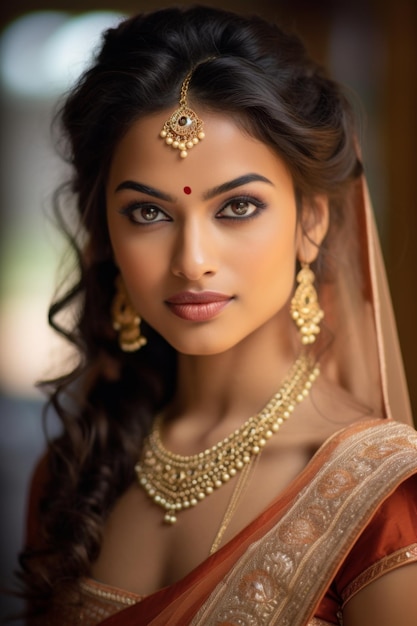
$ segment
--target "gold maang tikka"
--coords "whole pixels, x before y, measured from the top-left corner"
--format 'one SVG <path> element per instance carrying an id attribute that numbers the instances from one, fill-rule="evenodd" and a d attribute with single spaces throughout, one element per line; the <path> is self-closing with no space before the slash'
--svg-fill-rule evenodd
<path id="1" fill-rule="evenodd" d="M 187 94 L 190 81 L 195 67 L 187 75 L 182 84 L 180 94 L 179 108 L 174 111 L 170 117 L 164 124 L 163 128 L 160 133 L 160 137 L 164 139 L 166 144 L 171 147 L 180 151 L 180 157 L 183 158 L 187 157 L 188 151 L 204 139 L 203 122 L 193 110 L 188 106 L 187 99 Z"/>

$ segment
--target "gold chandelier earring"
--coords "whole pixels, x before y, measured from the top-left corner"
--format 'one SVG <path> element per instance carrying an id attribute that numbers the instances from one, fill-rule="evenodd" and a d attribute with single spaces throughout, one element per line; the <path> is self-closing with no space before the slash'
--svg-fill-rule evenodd
<path id="1" fill-rule="evenodd" d="M 318 300 L 317 292 L 314 286 L 315 275 L 307 262 L 301 262 L 301 269 L 297 275 L 297 281 L 298 285 L 291 301 L 291 315 L 295 322 L 301 335 L 301 342 L 305 345 L 314 343 L 320 331 L 319 325 L 324 316 L 324 312 L 320 307 Z"/>
<path id="2" fill-rule="evenodd" d="M 112 315 L 113 328 L 119 332 L 118 340 L 120 348 L 126 352 L 133 352 L 138 350 L 147 343 L 146 339 L 141 333 L 140 325 L 141 319 L 133 307 L 128 296 L 122 277 L 119 274 L 115 281 L 116 291 L 112 305 L 111 313 Z"/>

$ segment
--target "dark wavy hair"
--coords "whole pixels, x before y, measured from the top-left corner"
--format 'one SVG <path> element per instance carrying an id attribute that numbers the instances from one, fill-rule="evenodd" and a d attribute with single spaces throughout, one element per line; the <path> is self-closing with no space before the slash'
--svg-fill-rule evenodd
<path id="1" fill-rule="evenodd" d="M 248 18 L 220 10 L 198 6 L 186 9 L 171 8 L 133 17 L 104 33 L 102 46 L 91 68 L 82 76 L 64 102 L 59 118 L 67 157 L 73 172 L 72 180 L 56 196 L 56 210 L 59 223 L 69 239 L 77 268 L 50 308 L 50 324 L 76 346 L 80 357 L 77 367 L 67 375 L 42 383 L 63 425 L 62 435 L 50 442 L 47 459 L 49 477 L 40 506 L 40 545 L 21 554 L 22 574 L 28 594 L 39 609 L 50 602 L 57 588 L 89 573 L 90 565 L 99 555 L 103 522 L 118 496 L 132 483 L 141 443 L 155 415 L 173 394 L 176 380 L 176 352 L 153 329 L 143 326 L 149 344 L 134 355 L 121 352 L 111 322 L 110 312 L 116 273 L 105 217 L 105 184 L 114 148 L 135 120 L 149 113 L 176 108 L 181 84 L 189 70 L 196 66 L 188 91 L 191 102 L 230 115 L 249 133 L 272 147 L 286 162 L 292 174 L 298 199 L 325 192 L 330 199 L 332 225 L 343 220 L 348 189 L 363 171 L 357 155 L 353 112 L 342 90 L 308 56 L 300 39 L 257 17 Z M 75 211 L 71 212 L 67 191 L 75 198 Z"/>

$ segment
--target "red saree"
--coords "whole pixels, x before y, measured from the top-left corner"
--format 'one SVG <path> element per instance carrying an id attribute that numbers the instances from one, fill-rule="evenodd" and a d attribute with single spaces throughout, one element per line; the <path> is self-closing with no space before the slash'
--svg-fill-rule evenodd
<path id="1" fill-rule="evenodd" d="M 97 598 L 108 603 L 108 619 L 94 622 L 102 626 L 200 626 L 206 624 L 221 626 L 259 626 L 276 624 L 292 626 L 305 626 L 337 623 L 337 613 L 344 602 L 362 587 L 386 572 L 417 559 L 417 433 L 409 427 L 392 421 L 370 420 L 359 425 L 350 427 L 336 434 L 324 444 L 299 477 L 267 510 L 220 550 L 209 558 L 182 580 L 143 599 L 123 591 L 86 581 L 84 590 Z M 392 532 L 386 524 L 387 520 L 401 528 L 401 532 Z M 402 496 L 398 486 L 409 483 L 409 487 Z M 79 605 L 78 614 L 82 619 L 84 609 Z M 86 621 L 74 622 L 93 624 L 85 614 Z M 410 487 L 414 489 L 414 497 L 410 497 Z M 396 516 L 388 514 L 394 507 Z"/>

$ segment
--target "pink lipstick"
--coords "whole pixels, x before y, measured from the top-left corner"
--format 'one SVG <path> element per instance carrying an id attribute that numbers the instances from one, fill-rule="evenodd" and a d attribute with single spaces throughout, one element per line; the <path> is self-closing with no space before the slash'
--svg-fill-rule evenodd
<path id="1" fill-rule="evenodd" d="M 210 320 L 223 310 L 231 301 L 233 298 L 225 294 L 210 291 L 198 292 L 187 291 L 178 293 L 165 300 L 167 305 L 173 313 L 182 319 L 189 321 L 200 322 L 204 322 Z"/>

